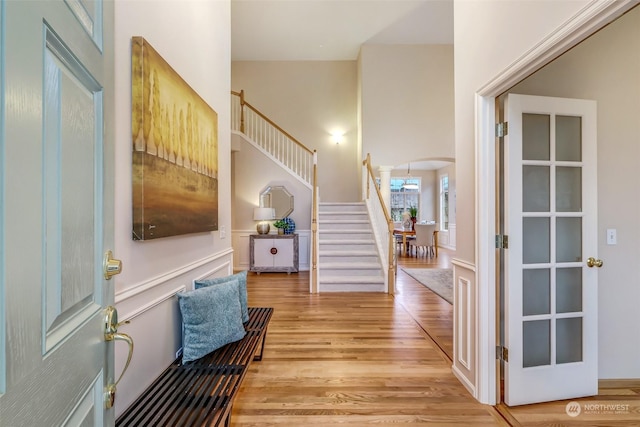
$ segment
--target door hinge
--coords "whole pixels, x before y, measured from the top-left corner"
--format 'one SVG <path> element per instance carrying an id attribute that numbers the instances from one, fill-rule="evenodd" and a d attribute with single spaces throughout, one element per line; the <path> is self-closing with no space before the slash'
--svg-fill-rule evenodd
<path id="1" fill-rule="evenodd" d="M 496 346 L 496 359 L 508 362 L 508 350 L 506 347 L 500 346 Z"/>
<path id="2" fill-rule="evenodd" d="M 496 137 L 501 138 L 507 135 L 508 135 L 508 122 L 505 122 L 501 123 L 497 123 L 496 126 Z"/>
<path id="3" fill-rule="evenodd" d="M 495 238 L 495 247 L 498 249 L 508 249 L 508 235 L 496 235 Z"/>

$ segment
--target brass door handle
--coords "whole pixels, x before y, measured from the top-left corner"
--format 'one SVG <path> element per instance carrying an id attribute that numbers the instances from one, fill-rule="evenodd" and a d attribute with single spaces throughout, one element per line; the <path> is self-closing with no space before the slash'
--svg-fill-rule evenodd
<path id="1" fill-rule="evenodd" d="M 103 270 L 104 276 L 106 280 L 110 280 L 112 276 L 116 275 L 121 273 L 122 269 L 122 263 L 120 260 L 112 258 L 113 254 L 109 249 L 107 252 L 105 252 L 103 263 Z"/>
<path id="2" fill-rule="evenodd" d="M 105 329 L 104 336 L 106 341 L 114 341 L 121 340 L 127 342 L 129 348 L 127 360 L 121 374 L 115 382 L 107 385 L 105 395 L 105 405 L 108 410 L 113 407 L 115 400 L 115 394 L 117 389 L 117 385 L 122 378 L 129 367 L 134 349 L 134 344 L 132 338 L 127 334 L 117 332 L 117 329 L 120 325 L 129 323 L 129 321 L 118 323 L 117 310 L 112 305 L 106 308 L 105 321 Z"/>
<path id="3" fill-rule="evenodd" d="M 587 260 L 587 266 L 591 268 L 594 267 L 594 266 L 599 268 L 602 267 L 603 263 L 603 261 L 599 259 L 595 259 L 594 257 L 589 257 Z"/>

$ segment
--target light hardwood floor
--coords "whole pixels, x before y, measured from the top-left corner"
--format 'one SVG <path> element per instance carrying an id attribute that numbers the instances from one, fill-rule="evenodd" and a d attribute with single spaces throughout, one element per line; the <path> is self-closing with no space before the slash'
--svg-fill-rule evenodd
<path id="1" fill-rule="evenodd" d="M 452 306 L 402 271 L 402 267 L 450 268 L 453 253 L 441 249 L 437 259 L 398 257 L 397 295 L 345 293 L 309 295 L 308 271 L 289 275 L 282 273 L 248 274 L 249 306 L 273 306 L 275 310 L 268 330 L 263 360 L 252 364 L 234 404 L 232 422 L 233 426 L 331 426 L 344 424 L 349 426 L 400 423 L 477 426 L 523 425 L 540 426 L 640 426 L 640 388 L 636 382 L 613 384 L 601 389 L 600 396 L 579 402 L 630 404 L 629 413 L 571 418 L 565 414 L 566 401 L 510 408 L 501 405 L 494 407 L 477 403 L 451 372 L 452 342 Z"/>

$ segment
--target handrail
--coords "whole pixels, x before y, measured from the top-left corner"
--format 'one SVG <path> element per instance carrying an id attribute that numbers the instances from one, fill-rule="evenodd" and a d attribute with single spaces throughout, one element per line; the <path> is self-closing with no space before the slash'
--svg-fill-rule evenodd
<path id="1" fill-rule="evenodd" d="M 363 163 L 363 165 L 366 169 L 363 179 L 366 183 L 366 192 L 364 197 L 371 212 L 374 232 L 381 241 L 383 259 L 387 257 L 388 263 L 385 269 L 387 276 L 386 280 L 387 284 L 387 291 L 390 295 L 395 293 L 395 245 L 393 233 L 394 231 L 394 225 L 379 188 L 375 183 L 375 177 L 371 165 L 371 158 L 369 153 Z M 376 217 L 381 211 L 388 230 L 383 230 L 381 221 L 376 221 Z M 371 185 L 372 183 L 378 198 L 371 199 L 371 193 Z M 372 202 L 376 199 L 378 203 Z"/>
<path id="2" fill-rule="evenodd" d="M 231 94 L 240 97 L 240 105 L 245 106 L 250 109 L 255 113 L 288 138 L 304 150 L 313 155 L 314 151 L 310 149 L 287 132 L 252 105 L 244 100 L 244 89 L 239 93 L 231 90 Z M 244 133 L 244 111 L 241 110 L 242 115 L 240 131 Z"/>
<path id="3" fill-rule="evenodd" d="M 245 100 L 244 89 L 239 92 L 231 91 L 231 129 L 240 132 L 246 136 L 267 155 L 280 163 L 283 167 L 288 169 L 311 189 L 313 204 L 311 211 L 311 259 L 312 265 L 310 271 L 310 290 L 313 294 L 318 292 L 318 223 L 317 151 L 308 148 Z"/>

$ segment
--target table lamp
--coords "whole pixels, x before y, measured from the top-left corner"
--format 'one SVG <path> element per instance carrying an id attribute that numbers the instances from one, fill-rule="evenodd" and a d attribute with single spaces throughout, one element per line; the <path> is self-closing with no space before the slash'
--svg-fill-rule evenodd
<path id="1" fill-rule="evenodd" d="M 258 234 L 268 234 L 270 230 L 270 225 L 268 221 L 275 219 L 275 209 L 271 208 L 263 207 L 254 207 L 253 218 L 255 221 L 259 221 L 256 228 Z"/>

